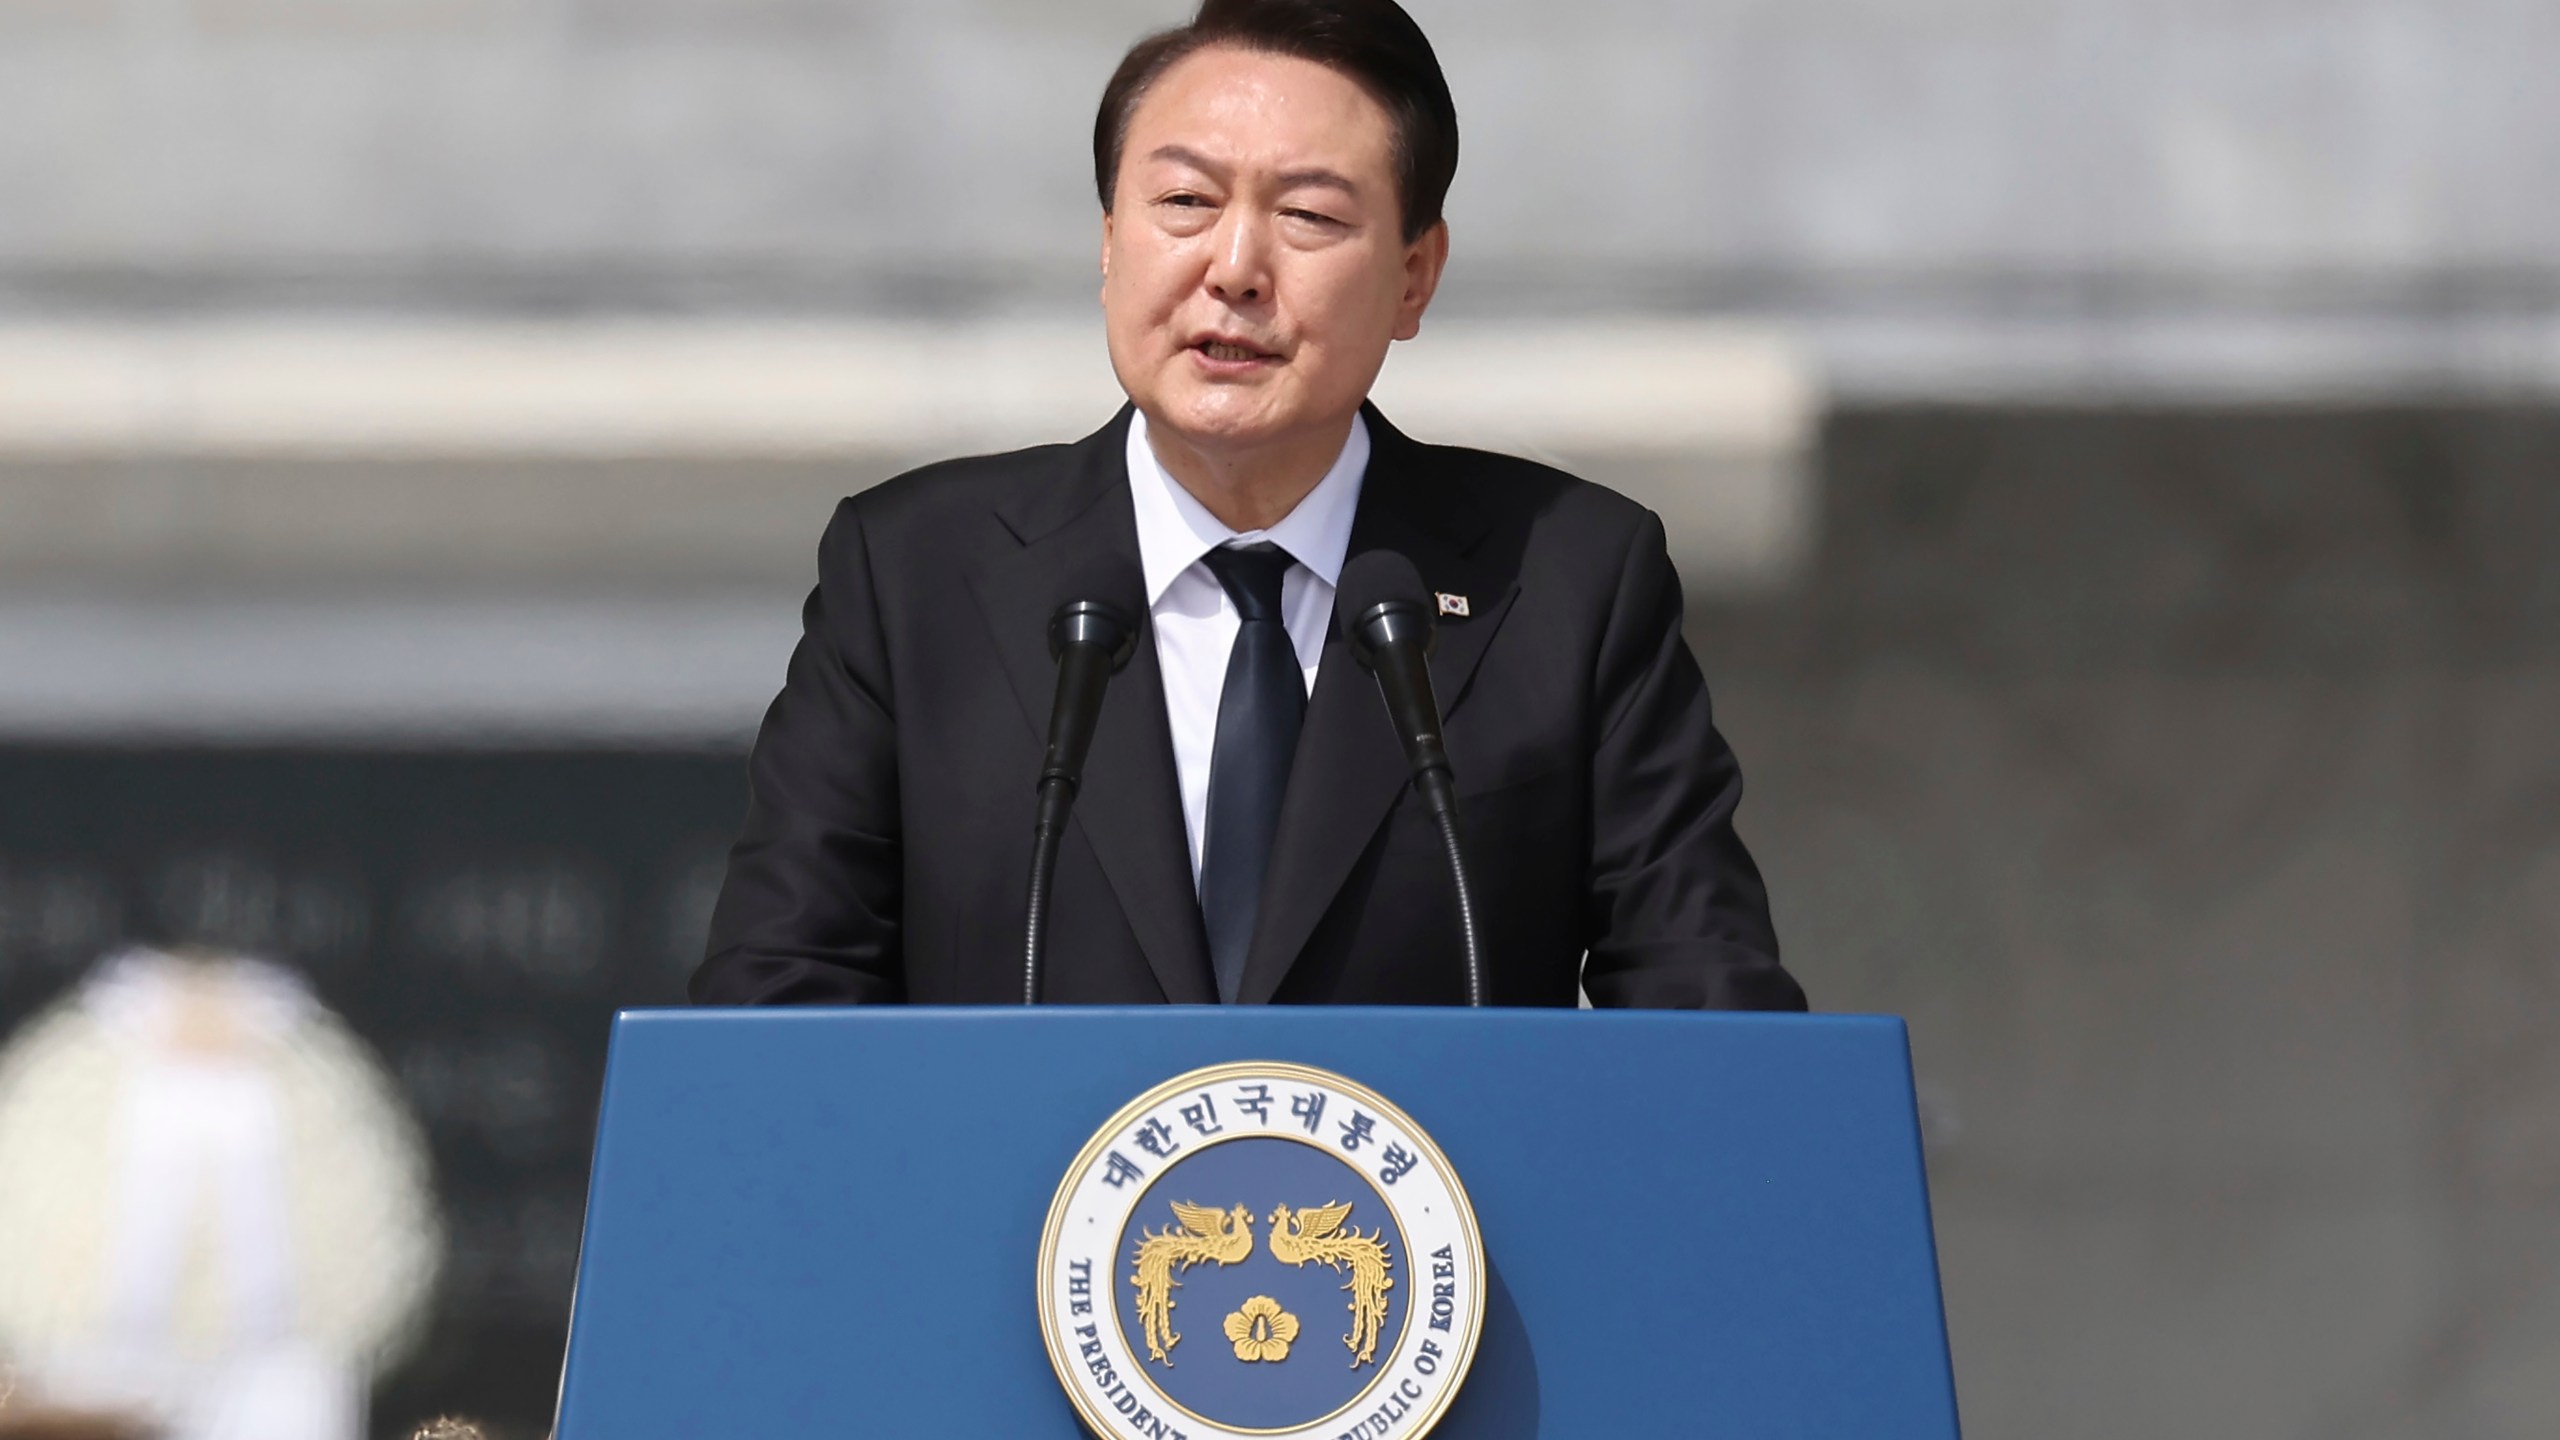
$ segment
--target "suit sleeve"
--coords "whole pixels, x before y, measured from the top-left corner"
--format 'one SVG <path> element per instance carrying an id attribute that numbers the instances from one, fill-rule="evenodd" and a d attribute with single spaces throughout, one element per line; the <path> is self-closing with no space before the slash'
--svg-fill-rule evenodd
<path id="1" fill-rule="evenodd" d="M 713 914 L 707 958 L 692 978 L 690 995 L 697 1004 L 856 1004 L 903 999 L 900 915 L 903 876 L 896 735 L 888 663 L 862 515 L 850 499 L 840 504 L 821 544 L 819 583 L 804 608 L 804 632 L 790 663 L 784 687 L 766 715 L 750 760 L 750 804 Z"/>
<path id="2" fill-rule="evenodd" d="M 1647 512 L 1625 556 L 1596 660 L 1592 810 L 1593 857 L 1588 896 L 1586 990 L 1596 1006 L 1802 1011 L 1807 1004 L 1800 986 L 1781 966 L 1764 881 L 1733 825 L 1743 785 L 1736 757 L 1715 727 L 1705 680 L 1682 635 L 1682 600 L 1660 520 Z"/>

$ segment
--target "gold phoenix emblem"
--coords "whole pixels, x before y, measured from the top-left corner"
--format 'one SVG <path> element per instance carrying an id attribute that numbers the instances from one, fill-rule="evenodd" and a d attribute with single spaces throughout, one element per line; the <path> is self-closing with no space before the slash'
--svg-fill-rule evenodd
<path id="1" fill-rule="evenodd" d="M 1223 1325 L 1225 1335 L 1232 1342 L 1237 1359 L 1250 1363 L 1284 1361 L 1301 1327 L 1299 1321 L 1268 1296 L 1255 1296 L 1245 1301 L 1239 1310 L 1226 1318 Z"/>
<path id="2" fill-rule="evenodd" d="M 1173 1202 L 1171 1207 L 1180 1228 L 1143 1232 L 1134 1256 L 1135 1270 L 1131 1278 L 1152 1361 L 1171 1367 L 1169 1353 L 1182 1337 L 1170 1329 L 1171 1290 L 1181 1285 L 1173 1276 L 1197 1263 L 1236 1264 L 1248 1258 L 1253 1248 L 1250 1213 L 1240 1204 L 1227 1212 L 1183 1202 Z"/>
<path id="3" fill-rule="evenodd" d="M 1386 1293 L 1394 1283 L 1387 1273 L 1392 1263 L 1380 1231 L 1365 1236 L 1355 1228 L 1343 1228 L 1353 1206 L 1339 1202 L 1294 1212 L 1284 1205 L 1272 1212 L 1269 1248 L 1274 1257 L 1296 1268 L 1311 1263 L 1327 1265 L 1350 1276 L 1341 1288 L 1351 1293 L 1352 1330 L 1343 1340 L 1353 1354 L 1352 1369 L 1370 1363 L 1387 1313 Z"/>

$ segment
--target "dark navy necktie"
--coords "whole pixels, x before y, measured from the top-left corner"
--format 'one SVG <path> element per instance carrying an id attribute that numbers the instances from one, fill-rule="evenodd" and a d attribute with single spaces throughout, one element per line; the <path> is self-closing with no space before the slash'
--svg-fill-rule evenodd
<path id="1" fill-rule="evenodd" d="M 1201 558 L 1234 602 L 1241 619 L 1221 691 L 1208 789 L 1200 900 L 1220 1000 L 1233 1004 L 1240 990 L 1280 811 L 1307 701 L 1301 666 L 1282 618 L 1282 581 L 1294 559 L 1277 545 L 1263 544 L 1212 550 Z"/>

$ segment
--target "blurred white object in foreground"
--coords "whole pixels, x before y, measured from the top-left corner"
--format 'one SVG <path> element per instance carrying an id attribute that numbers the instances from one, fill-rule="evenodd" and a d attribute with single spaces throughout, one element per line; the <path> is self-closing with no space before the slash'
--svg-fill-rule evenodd
<path id="1" fill-rule="evenodd" d="M 423 1142 L 388 1078 L 352 1035 L 290 971 L 243 959 L 191 959 L 137 949 L 113 958 L 0 1052 L 0 1347 L 16 1364 L 29 1399 L 62 1408 L 142 1413 L 175 1440 L 360 1440 L 370 1378 L 415 1336 L 439 1264 L 442 1241 Z"/>

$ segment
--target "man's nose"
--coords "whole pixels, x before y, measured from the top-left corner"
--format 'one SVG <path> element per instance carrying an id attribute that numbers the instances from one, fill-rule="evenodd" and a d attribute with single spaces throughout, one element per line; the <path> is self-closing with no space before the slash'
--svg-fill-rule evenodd
<path id="1" fill-rule="evenodd" d="M 1272 289 L 1269 261 L 1268 227 L 1241 206 L 1230 206 L 1214 234 L 1215 243 L 1206 279 L 1207 287 L 1224 302 L 1240 305 L 1268 300 Z"/>

